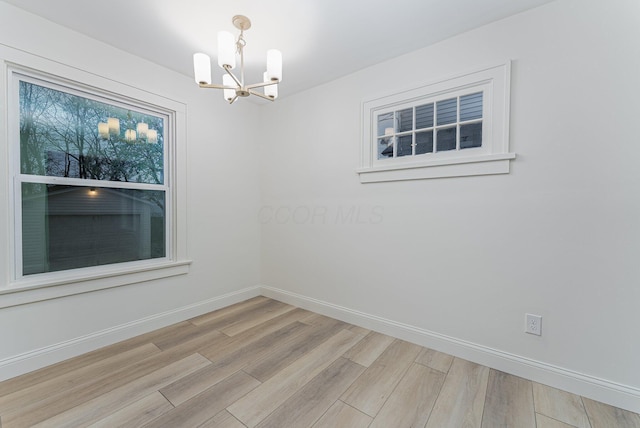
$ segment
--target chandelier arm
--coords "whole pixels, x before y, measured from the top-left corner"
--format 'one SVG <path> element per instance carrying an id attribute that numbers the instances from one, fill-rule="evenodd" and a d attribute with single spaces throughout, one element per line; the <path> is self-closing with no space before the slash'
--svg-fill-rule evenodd
<path id="1" fill-rule="evenodd" d="M 231 68 L 227 65 L 226 66 L 225 64 L 224 69 L 227 73 L 227 74 L 231 76 L 237 85 L 241 88 L 242 88 L 242 84 L 240 80 L 231 72 Z M 227 88 L 230 89 L 237 89 L 235 88 Z"/>
<path id="2" fill-rule="evenodd" d="M 255 95 L 262 98 L 273 102 L 276 99 L 266 96 L 265 95 L 258 92 L 252 90 L 248 90 L 249 93 L 253 95 Z"/>
<path id="3" fill-rule="evenodd" d="M 229 99 L 229 104 L 233 104 L 238 98 L 237 94 L 236 96 L 234 96 L 230 101 Z"/>
<path id="4" fill-rule="evenodd" d="M 202 88 L 222 89 L 230 89 L 234 90 L 237 88 L 231 86 L 216 84 L 209 84 L 199 83 L 199 87 Z"/>
<path id="5" fill-rule="evenodd" d="M 278 84 L 279 82 L 272 81 L 270 82 L 264 82 L 247 85 L 246 88 L 248 90 L 255 88 L 263 87 L 267 86 L 274 85 Z"/>

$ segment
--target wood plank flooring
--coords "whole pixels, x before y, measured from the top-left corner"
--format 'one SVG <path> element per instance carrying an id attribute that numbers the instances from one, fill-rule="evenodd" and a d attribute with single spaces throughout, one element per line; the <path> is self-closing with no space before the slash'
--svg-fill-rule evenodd
<path id="1" fill-rule="evenodd" d="M 0 428 L 23 427 L 160 427 L 287 428 L 291 427 L 336 428 L 466 427 L 565 428 L 640 428 L 640 415 L 616 408 L 356 326 L 329 318 L 264 297 L 258 297 L 238 304 L 125 341 L 0 383 Z"/>

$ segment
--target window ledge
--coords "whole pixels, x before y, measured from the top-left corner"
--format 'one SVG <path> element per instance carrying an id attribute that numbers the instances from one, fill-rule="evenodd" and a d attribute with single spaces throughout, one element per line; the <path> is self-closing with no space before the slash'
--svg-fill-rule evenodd
<path id="1" fill-rule="evenodd" d="M 188 274 L 192 260 L 173 261 L 148 263 L 136 263 L 135 267 L 126 267 L 121 264 L 98 268 L 76 269 L 72 271 L 64 271 L 57 275 L 53 273 L 49 273 L 44 276 L 35 275 L 9 284 L 8 288 L 0 288 L 0 309 L 30 303 L 110 288 L 180 275 Z M 90 269 L 91 273 L 86 271 Z"/>
<path id="2" fill-rule="evenodd" d="M 461 158 L 440 159 L 417 163 L 394 164 L 390 165 L 361 168 L 356 170 L 360 177 L 361 183 L 393 181 L 467 176 L 499 174 L 509 173 L 510 161 L 516 157 L 516 153 L 502 153 L 498 154 L 481 155 Z"/>

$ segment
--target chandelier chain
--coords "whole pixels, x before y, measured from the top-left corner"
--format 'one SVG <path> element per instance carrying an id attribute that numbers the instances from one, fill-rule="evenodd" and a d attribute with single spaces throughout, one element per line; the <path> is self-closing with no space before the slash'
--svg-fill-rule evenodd
<path id="1" fill-rule="evenodd" d="M 246 42 L 243 35 L 243 30 L 241 30 L 241 32 L 236 43 L 237 53 L 240 54 L 241 54 L 243 49 L 246 45 Z"/>

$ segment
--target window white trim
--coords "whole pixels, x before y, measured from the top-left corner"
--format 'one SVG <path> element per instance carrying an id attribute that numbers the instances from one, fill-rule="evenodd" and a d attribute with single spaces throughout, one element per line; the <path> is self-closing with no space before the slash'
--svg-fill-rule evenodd
<path id="1" fill-rule="evenodd" d="M 365 100 L 362 104 L 361 165 L 356 170 L 362 183 L 419 179 L 509 173 L 509 161 L 515 158 L 515 153 L 509 153 L 510 68 L 510 61 L 505 63 L 484 68 L 417 87 Z M 483 92 L 482 143 L 481 147 L 416 155 L 379 159 L 376 150 L 378 133 L 376 119 L 379 114 L 396 111 L 475 92 Z"/>
<path id="2" fill-rule="evenodd" d="M 1 235 L 6 237 L 1 253 L 7 254 L 0 262 L 0 293 L 2 297 L 0 307 L 10 306 L 136 283 L 188 273 L 191 261 L 187 258 L 186 189 L 186 107 L 183 103 L 97 75 L 4 46 L 0 45 L 0 76 L 2 80 L 0 87 L 0 113 L 4 117 L 0 124 L 0 164 L 7 165 L 0 177 L 0 195 L 4 194 L 10 203 L 0 209 Z M 66 87 L 86 87 L 92 92 L 116 101 L 135 100 L 141 107 L 146 105 L 171 115 L 165 134 L 172 142 L 165 157 L 167 198 L 166 214 L 169 226 L 166 239 L 167 257 L 149 260 L 19 277 L 13 260 L 16 249 L 15 228 L 16 214 L 14 209 L 15 183 L 11 180 L 15 173 L 15 141 L 10 137 L 17 115 L 13 90 L 14 73 L 49 79 Z M 90 185 L 86 179 L 83 185 Z"/>
<path id="3" fill-rule="evenodd" d="M 84 293 L 159 279 L 185 274 L 189 272 L 190 259 L 183 261 L 165 261 L 161 263 L 156 262 L 146 265 L 140 262 L 130 263 L 122 263 L 104 266 L 99 270 L 77 269 L 59 272 L 54 272 L 35 278 L 28 277 L 9 288 L 0 289 L 0 309 L 19 305 Z"/>

